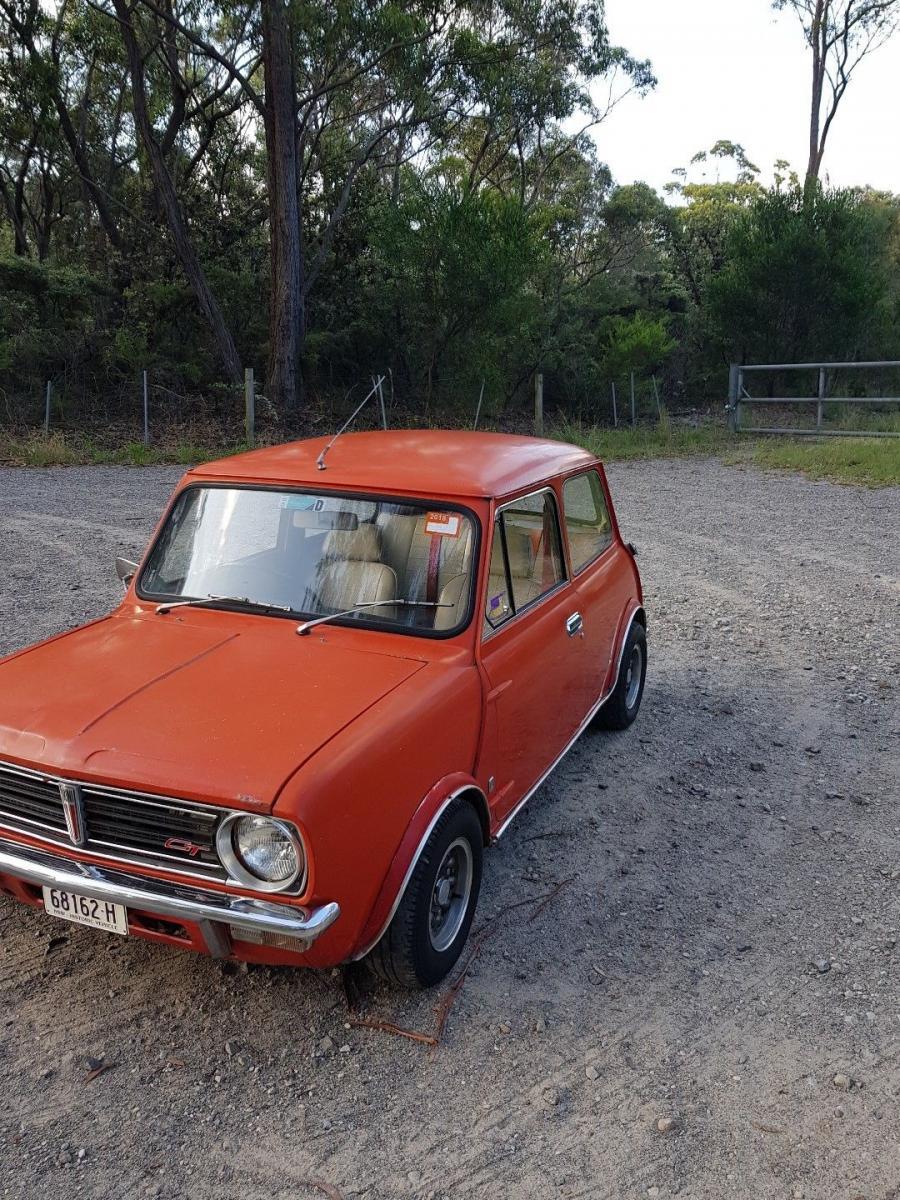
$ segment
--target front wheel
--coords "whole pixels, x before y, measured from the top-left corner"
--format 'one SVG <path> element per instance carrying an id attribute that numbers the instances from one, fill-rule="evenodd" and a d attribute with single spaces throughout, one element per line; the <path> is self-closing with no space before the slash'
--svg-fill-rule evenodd
<path id="1" fill-rule="evenodd" d="M 432 987 L 446 976 L 459 958 L 468 936 L 478 899 L 482 873 L 483 835 L 480 821 L 471 804 L 458 799 L 450 803 L 439 819 L 420 856 L 399 906 L 387 930 L 366 959 L 377 975 L 391 983 L 408 988 Z"/>
<path id="2" fill-rule="evenodd" d="M 624 730 L 634 721 L 640 708 L 647 668 L 647 651 L 646 630 L 636 620 L 632 625 L 623 650 L 617 681 L 612 693 L 595 718 L 598 727 L 611 730 Z"/>

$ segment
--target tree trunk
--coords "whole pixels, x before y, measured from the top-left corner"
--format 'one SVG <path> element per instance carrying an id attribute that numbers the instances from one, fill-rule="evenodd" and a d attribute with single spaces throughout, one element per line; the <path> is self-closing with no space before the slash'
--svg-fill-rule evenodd
<path id="1" fill-rule="evenodd" d="M 25 228 L 20 195 L 21 189 L 19 185 L 21 177 L 16 182 L 15 191 L 11 194 L 2 176 L 0 176 L 0 195 L 3 199 L 9 219 L 14 231 L 14 252 L 16 256 L 28 257 L 28 242 Z"/>
<path id="2" fill-rule="evenodd" d="M 123 243 L 105 198 L 94 180 L 86 153 L 73 124 L 64 100 L 54 84 L 54 103 L 60 123 L 60 128 L 67 143 L 76 165 L 81 186 L 90 202 L 95 208 L 102 227 L 112 246 L 119 250 L 123 250 Z"/>
<path id="3" fill-rule="evenodd" d="M 150 162 L 154 180 L 165 214 L 176 252 L 185 275 L 196 296 L 199 306 L 215 340 L 221 362 L 230 381 L 239 384 L 244 376 L 234 342 L 216 298 L 210 286 L 190 237 L 172 178 L 148 114 L 142 58 L 126 0 L 114 0 L 114 6 L 119 20 L 128 60 L 132 89 L 133 114 L 137 130 Z"/>
<path id="4" fill-rule="evenodd" d="M 267 387 L 270 398 L 280 409 L 291 410 L 298 406 L 300 397 L 300 358 L 304 336 L 303 261 L 301 245 L 296 128 L 296 87 L 289 11 L 280 0 L 262 0 L 263 63 L 265 82 L 264 108 L 270 236 L 270 348 Z"/>
<path id="5" fill-rule="evenodd" d="M 809 136 L 809 152 L 805 183 L 807 191 L 814 186 L 819 177 L 824 148 L 821 137 L 821 111 L 827 64 L 827 18 L 827 0 L 816 0 L 809 33 L 813 57 L 811 101 Z"/>

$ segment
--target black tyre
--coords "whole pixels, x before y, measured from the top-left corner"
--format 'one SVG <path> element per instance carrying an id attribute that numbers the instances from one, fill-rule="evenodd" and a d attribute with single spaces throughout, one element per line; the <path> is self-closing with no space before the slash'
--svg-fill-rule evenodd
<path id="1" fill-rule="evenodd" d="M 611 730 L 623 730 L 630 726 L 638 714 L 643 693 L 647 667 L 647 643 L 645 628 L 635 620 L 627 637 L 621 660 L 618 679 L 612 693 L 595 718 L 596 727 Z"/>
<path id="2" fill-rule="evenodd" d="M 467 940 L 479 895 L 482 873 L 483 835 L 480 821 L 472 806 L 463 800 L 455 800 L 445 810 L 428 839 L 391 923 L 366 960 L 378 976 L 393 984 L 412 989 L 429 987 L 441 981 L 454 966 Z"/>

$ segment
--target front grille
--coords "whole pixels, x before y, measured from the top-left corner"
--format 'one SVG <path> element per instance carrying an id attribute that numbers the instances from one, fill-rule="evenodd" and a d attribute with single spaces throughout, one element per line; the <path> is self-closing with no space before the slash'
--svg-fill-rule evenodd
<path id="1" fill-rule="evenodd" d="M 43 831 L 66 834 L 67 827 L 58 782 L 37 773 L 5 765 L 0 765 L 0 818 L 27 832 L 39 834 Z"/>
<path id="2" fill-rule="evenodd" d="M 84 848 L 109 857 L 173 869 L 193 875 L 224 880 L 228 876 L 218 858 L 215 845 L 217 827 L 224 813 L 184 801 L 166 800 L 83 783 L 79 788 L 84 835 Z M 59 780 L 7 764 L 0 764 L 0 824 L 65 845 L 70 842 Z"/>

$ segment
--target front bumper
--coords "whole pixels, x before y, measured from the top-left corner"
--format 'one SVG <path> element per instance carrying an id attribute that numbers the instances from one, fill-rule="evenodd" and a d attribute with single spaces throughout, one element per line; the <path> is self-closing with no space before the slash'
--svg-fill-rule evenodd
<path id="1" fill-rule="evenodd" d="M 39 887 L 45 886 L 72 891 L 95 899 L 114 902 L 164 919 L 189 922 L 200 929 L 208 952 L 217 958 L 228 955 L 229 932 L 238 938 L 243 931 L 252 941 L 269 934 L 296 940 L 297 950 L 306 950 L 340 915 L 339 905 L 333 902 L 311 909 L 229 895 L 151 878 L 138 878 L 117 870 L 60 858 L 30 846 L 0 840 L 0 876 L 5 874 Z"/>

